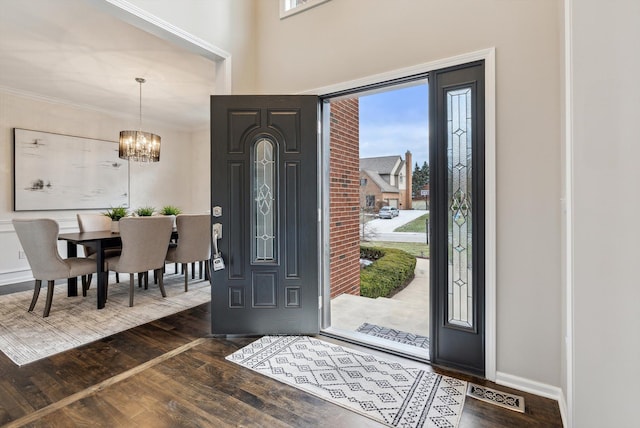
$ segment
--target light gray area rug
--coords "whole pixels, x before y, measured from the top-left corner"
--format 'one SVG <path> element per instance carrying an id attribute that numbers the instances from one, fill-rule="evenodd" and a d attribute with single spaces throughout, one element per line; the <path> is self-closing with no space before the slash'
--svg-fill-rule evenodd
<path id="1" fill-rule="evenodd" d="M 361 414 L 389 426 L 400 427 L 445 427 L 454 428 L 458 426 L 465 399 L 467 382 L 434 373 L 305 336 L 266 336 L 229 355 L 226 359 Z"/>
<path id="2" fill-rule="evenodd" d="M 55 354 L 60 353 L 134 327 L 196 306 L 210 301 L 210 285 L 208 281 L 189 279 L 189 292 L 184 293 L 184 277 L 180 275 L 166 275 L 164 283 L 167 297 L 163 299 L 157 285 L 153 283 L 151 275 L 148 291 L 136 286 L 134 293 L 134 307 L 128 307 L 129 275 L 121 275 L 122 280 L 119 284 L 110 279 L 108 301 L 103 310 L 96 309 L 97 301 L 95 279 L 86 296 L 67 297 L 67 284 L 56 285 L 50 316 L 46 318 L 42 317 L 46 296 L 46 286 L 42 289 L 36 306 L 33 312 L 27 312 L 33 292 L 27 291 L 0 296 L 0 350 L 14 362 L 21 366 Z M 80 294 L 82 285 L 78 284 Z"/>

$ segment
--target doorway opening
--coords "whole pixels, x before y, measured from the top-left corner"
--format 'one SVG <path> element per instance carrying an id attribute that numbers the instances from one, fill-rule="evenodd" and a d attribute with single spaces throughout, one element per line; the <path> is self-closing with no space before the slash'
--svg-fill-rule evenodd
<path id="1" fill-rule="evenodd" d="M 429 360 L 430 293 L 429 288 L 429 163 L 428 82 L 426 74 L 399 81 L 389 82 L 324 98 L 323 111 L 330 118 L 324 128 L 329 134 L 329 273 L 330 303 L 323 319 L 323 333 L 376 348 L 425 361 Z"/>
<path id="2" fill-rule="evenodd" d="M 493 116 L 492 99 L 485 99 L 485 83 L 493 79 L 493 65 L 489 68 L 491 77 L 486 79 L 484 58 L 405 77 L 325 96 L 322 109 L 324 164 L 323 207 L 330 207 L 322 219 L 324 251 L 324 289 L 322 315 L 323 333 L 421 360 L 425 360 L 483 376 L 488 372 L 491 379 L 495 360 L 494 325 L 495 282 L 493 276 L 495 260 L 493 240 L 485 240 L 486 230 L 494 231 L 494 197 L 491 192 L 487 205 L 487 185 L 494 190 L 494 141 L 492 137 L 488 157 L 485 148 L 486 109 Z M 428 147 L 429 188 L 407 185 L 407 181 L 419 178 L 419 167 L 406 168 L 413 163 L 412 154 L 381 156 L 386 161 L 396 159 L 395 166 L 383 171 L 381 159 L 373 159 L 373 166 L 361 155 L 360 102 L 367 96 L 415 86 L 422 81 L 428 89 L 428 134 L 424 145 Z M 410 274 L 416 274 L 416 269 L 395 258 L 390 262 L 386 253 L 407 254 L 385 247 L 369 250 L 366 244 L 368 225 L 385 217 L 393 219 L 401 202 L 414 213 L 413 196 L 429 196 L 425 221 L 425 242 L 429 259 L 422 270 L 425 288 L 417 293 L 424 298 L 424 306 L 418 306 L 414 314 L 410 309 L 420 299 L 414 295 L 401 302 L 395 318 L 391 309 L 394 285 L 389 286 L 387 275 L 397 281 L 410 284 Z M 360 268 L 360 259 L 388 269 L 376 272 L 373 288 L 368 286 L 371 267 Z M 408 314 L 408 327 L 395 328 L 361 319 L 369 317 L 391 325 Z M 428 324 L 427 336 L 415 331 L 423 320 Z M 387 115 L 376 122 L 390 124 L 392 115 Z M 377 194 L 373 194 L 369 184 L 379 184 Z M 417 337 L 426 345 L 423 351 L 415 342 Z M 492 327 L 487 348 L 487 322 Z M 396 142 L 390 147 L 402 153 Z M 486 283 L 490 286 L 487 300 Z M 376 302 L 362 298 L 376 298 Z"/>

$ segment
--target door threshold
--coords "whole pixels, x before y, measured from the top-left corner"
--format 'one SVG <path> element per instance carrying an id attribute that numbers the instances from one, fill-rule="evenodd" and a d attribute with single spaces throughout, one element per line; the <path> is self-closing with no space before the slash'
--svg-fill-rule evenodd
<path id="1" fill-rule="evenodd" d="M 386 354 L 391 354 L 410 359 L 421 363 L 430 364 L 429 355 L 429 349 L 419 348 L 415 346 L 405 344 L 359 332 L 331 327 L 320 330 L 320 335 L 361 346 L 367 348 L 376 350 Z"/>

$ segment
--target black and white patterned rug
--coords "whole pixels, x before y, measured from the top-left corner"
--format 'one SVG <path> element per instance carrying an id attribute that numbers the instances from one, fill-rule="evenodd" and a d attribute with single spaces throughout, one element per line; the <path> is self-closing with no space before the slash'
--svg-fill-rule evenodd
<path id="1" fill-rule="evenodd" d="M 361 414 L 390 426 L 399 427 L 457 427 L 464 405 L 467 382 L 419 369 L 306 336 L 266 336 L 229 355 L 226 359 Z"/>
<path id="2" fill-rule="evenodd" d="M 365 323 L 358 327 L 356 331 L 370 335 L 401 343 L 410 345 L 426 349 L 429 349 L 429 337 L 380 326 L 373 324 Z"/>

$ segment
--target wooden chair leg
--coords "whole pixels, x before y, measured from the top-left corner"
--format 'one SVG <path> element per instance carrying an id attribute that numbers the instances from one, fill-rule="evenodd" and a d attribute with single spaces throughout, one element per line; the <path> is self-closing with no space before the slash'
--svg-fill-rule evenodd
<path id="1" fill-rule="evenodd" d="M 182 266 L 183 266 L 184 276 L 184 284 L 185 292 L 189 291 L 188 290 L 188 269 L 189 271 L 188 265 L 189 267 L 188 263 L 183 263 Z"/>
<path id="2" fill-rule="evenodd" d="M 162 295 L 162 297 L 166 297 L 166 294 L 163 282 L 163 276 L 161 275 L 159 275 L 159 280 L 158 284 Z"/>
<path id="3" fill-rule="evenodd" d="M 146 290 L 148 289 L 149 279 L 149 272 L 147 271 L 145 271 L 143 277 L 144 275 L 144 289 Z M 154 275 L 156 274 L 154 269 Z"/>
<path id="4" fill-rule="evenodd" d="M 28 310 L 29 312 L 33 311 L 39 296 L 42 281 L 37 279 L 35 280 L 33 297 Z"/>
<path id="5" fill-rule="evenodd" d="M 119 278 L 119 274 L 117 271 L 115 274 L 116 279 L 116 283 L 119 283 L 120 282 Z"/>
<path id="6" fill-rule="evenodd" d="M 192 262 L 191 266 L 192 270 L 192 279 L 195 279 L 195 262 Z"/>
<path id="7" fill-rule="evenodd" d="M 141 288 L 142 286 L 143 273 L 141 272 L 139 272 L 138 275 L 138 288 Z"/>
<path id="8" fill-rule="evenodd" d="M 54 283 L 53 279 L 48 281 L 47 290 L 47 295 L 46 302 L 43 314 L 43 318 L 49 316 L 49 314 L 51 307 L 54 289 Z"/>
<path id="9" fill-rule="evenodd" d="M 134 277 L 134 273 L 130 273 L 130 278 L 129 297 L 129 307 L 132 307 L 133 305 L 134 297 L 134 284 L 135 282 Z"/>
<path id="10" fill-rule="evenodd" d="M 178 263 L 174 263 L 174 273 L 177 274 L 178 274 Z"/>
<path id="11" fill-rule="evenodd" d="M 209 280 L 210 278 L 210 265 L 209 260 L 207 260 L 204 262 L 205 268 L 205 280 Z"/>

